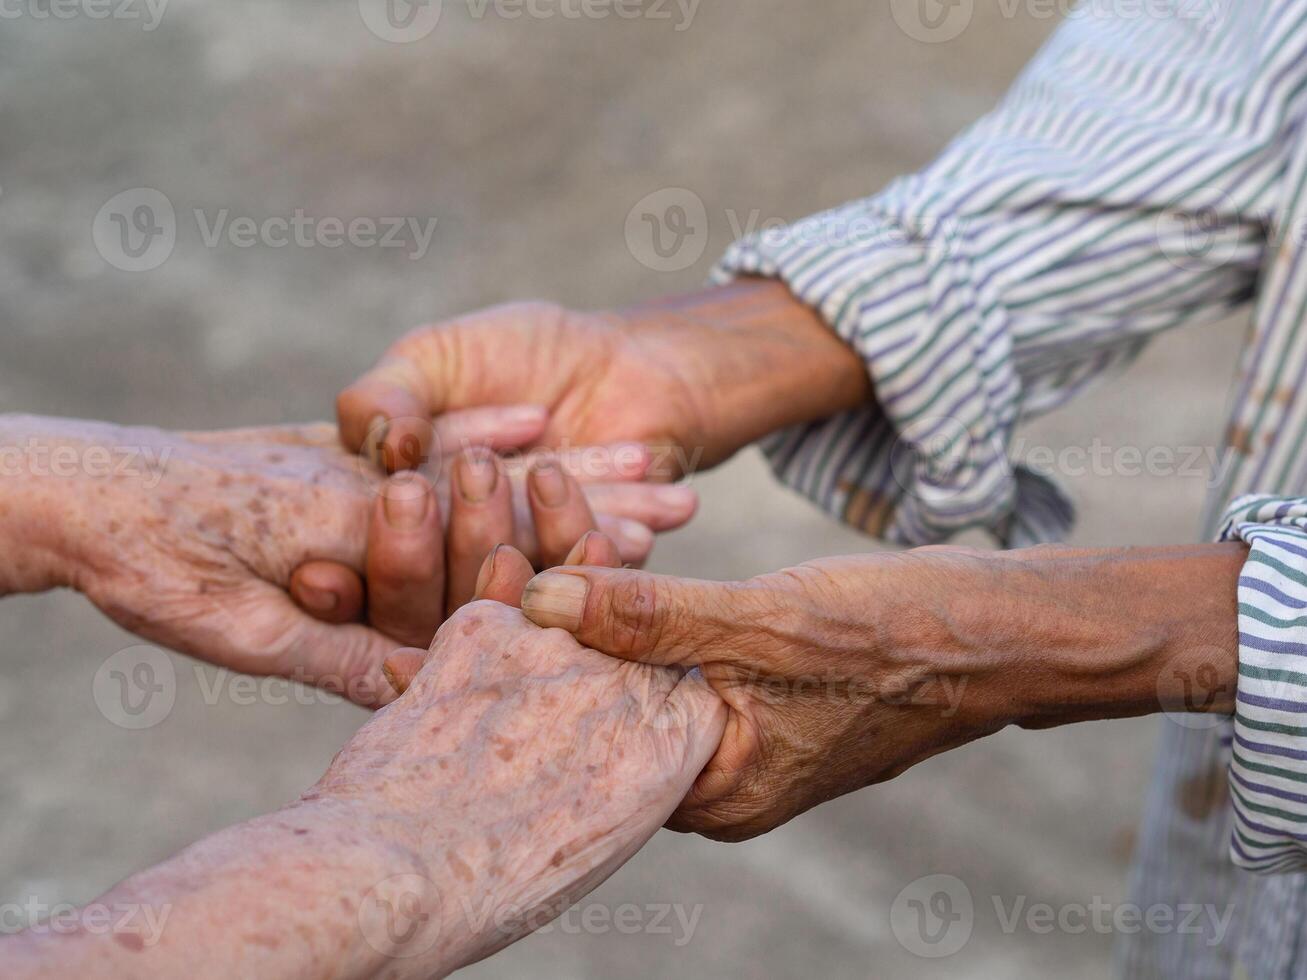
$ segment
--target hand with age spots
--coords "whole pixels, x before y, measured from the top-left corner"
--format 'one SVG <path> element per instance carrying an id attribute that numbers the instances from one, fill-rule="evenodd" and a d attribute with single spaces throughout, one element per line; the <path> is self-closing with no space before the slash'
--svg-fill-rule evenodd
<path id="1" fill-rule="evenodd" d="M 484 564 L 477 596 L 442 626 L 429 652 L 408 651 L 391 666 L 404 674 L 406 692 L 359 729 L 311 791 L 283 810 L 211 836 L 162 865 L 126 880 L 95 904 L 168 910 L 158 936 L 85 930 L 74 935 L 19 934 L 0 945 L 9 975 L 24 980 L 69 976 L 142 980 L 180 976 L 208 978 L 378 977 L 425 980 L 480 960 L 547 923 L 589 893 L 641 848 L 676 807 L 718 745 L 726 715 L 721 701 L 696 673 L 622 662 L 587 649 L 563 631 L 535 627 L 513 605 L 533 571 L 523 555 L 503 546 Z M 615 545 L 594 532 L 577 545 L 568 560 L 616 564 Z"/>
<path id="2" fill-rule="evenodd" d="M 331 426 L 290 427 L 187 434 L 86 422 L 6 416 L 0 420 L 0 449 L 21 464 L 9 468 L 0 526 L 11 546 L 9 567 L 0 569 L 0 594 L 72 586 L 122 626 L 148 639 L 235 670 L 284 676 L 333 689 L 364 705 L 383 703 L 393 696 L 379 665 L 398 645 L 428 641 L 443 618 L 468 599 L 484 552 L 503 540 L 534 548 L 539 560 L 554 563 L 566 555 L 559 534 L 574 536 L 590 526 L 587 499 L 608 510 L 599 526 L 643 528 L 625 514 L 667 528 L 688 519 L 694 508 L 692 490 L 630 483 L 630 475 L 609 471 L 585 487 L 564 483 L 569 497 L 562 507 L 545 506 L 537 489 L 561 467 L 538 466 L 532 478 L 511 474 L 485 453 L 478 455 L 494 482 L 485 500 L 471 501 L 444 477 L 434 489 L 416 474 L 386 480 L 380 472 L 341 447 Z M 447 420 L 448 446 L 474 441 L 494 412 Z M 331 600 L 323 621 L 301 611 L 286 592 L 293 585 L 297 596 Z M 626 560 L 643 560 L 653 535 L 627 532 Z M 373 606 L 371 627 L 354 621 L 362 604 L 364 572 Z M 424 596 L 410 602 L 414 589 L 440 583 L 437 605 Z M 453 512 L 446 565 L 442 514 Z M 53 470 L 43 459 L 71 459 L 67 472 Z M 394 526 L 383 519 L 388 507 L 406 517 Z M 500 445 L 513 426 L 495 418 Z M 91 466 L 102 455 L 131 465 Z M 454 469 L 462 477 L 474 461 L 464 458 Z M 517 435 L 538 430 L 539 413 Z M 538 535 L 531 517 L 544 518 Z"/>
<path id="3" fill-rule="evenodd" d="M 949 547 L 823 559 L 741 582 L 706 582 L 614 568 L 570 567 L 547 570 L 526 584 L 521 608 L 536 625 L 563 628 L 587 646 L 626 661 L 699 670 L 730 712 L 720 747 L 668 825 L 721 840 L 744 840 L 769 831 L 822 802 L 898 775 L 930 757 L 1012 725 L 1033 728 L 1161 711 L 1232 711 L 1237 667 L 1237 633 L 1232 601 L 1247 547 L 1224 544 L 1181 548 L 1100 550 L 1046 547 L 996 553 Z M 1187 682 L 1210 673 L 1213 699 L 1194 706 Z"/>
<path id="4" fill-rule="evenodd" d="M 767 832 L 821 802 L 895 775 L 927 757 L 987 733 L 990 729 L 971 712 L 972 702 L 958 703 L 967 683 L 920 654 L 931 638 L 924 634 L 913 644 L 889 648 L 882 611 L 888 612 L 888 588 L 901 598 L 913 589 L 907 566 L 895 556 L 876 555 L 817 561 L 744 582 L 707 582 L 612 568 L 559 568 L 539 575 L 526 584 L 523 611 L 537 625 L 566 629 L 585 645 L 623 660 L 698 670 L 730 710 L 721 746 L 668 825 L 721 840 L 742 840 Z"/>

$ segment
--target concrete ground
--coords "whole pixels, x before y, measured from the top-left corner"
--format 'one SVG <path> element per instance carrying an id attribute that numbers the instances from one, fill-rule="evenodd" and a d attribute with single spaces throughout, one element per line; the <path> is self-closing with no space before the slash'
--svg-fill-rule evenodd
<path id="1" fill-rule="evenodd" d="M 514 7 L 449 2 L 430 36 L 404 45 L 378 39 L 353 0 L 173 0 L 153 31 L 144 0 L 120 8 L 144 19 L 49 18 L 44 1 L 7 5 L 0 56 L 0 409 L 199 428 L 307 420 L 328 415 L 334 393 L 407 326 L 500 300 L 540 296 L 592 307 L 694 287 L 735 230 L 859 197 L 928 159 L 952 134 L 991 105 L 1053 26 L 1036 5 L 981 5 L 956 40 L 920 44 L 896 25 L 889 5 L 847 0 L 713 0 L 680 32 L 675 4 L 635 20 L 561 17 L 577 4 L 536 4 L 537 17 L 508 18 Z M 587 902 L 600 911 L 528 940 L 469 972 L 475 976 L 1099 977 L 1107 971 L 1111 935 L 1003 929 L 994 905 L 1119 901 L 1158 723 L 1138 720 L 1038 733 L 1009 732 L 922 765 L 895 782 L 834 802 L 762 839 L 734 847 L 663 834 Z M 72 594 L 6 600 L 0 614 L 0 903 L 82 901 L 203 834 L 283 803 L 311 783 L 365 715 L 345 705 L 204 703 L 218 675 L 178 658 L 179 700 L 166 722 L 144 732 L 117 729 L 95 710 L 90 682 L 105 657 L 134 642 Z M 1030 442 L 1055 448 L 1213 446 L 1243 324 L 1231 322 L 1163 340 L 1129 375 L 1026 431 Z M 656 569 L 737 578 L 816 556 L 875 548 L 776 487 L 752 452 L 698 481 L 706 503 L 698 523 L 660 546 Z M 1194 472 L 1167 477 L 1089 472 L 1068 481 L 1083 510 L 1077 541 L 1090 544 L 1188 541 L 1196 535 L 1205 479 Z M 430 250 L 205 244 L 205 226 L 218 218 L 291 216 L 297 208 L 312 216 L 438 218 Z M 890 904 L 909 882 L 935 872 L 961 878 L 975 900 L 975 930 L 962 952 L 942 961 L 916 957 L 890 930 Z M 143 186 L 165 193 L 178 215 L 175 251 L 157 270 L 131 273 L 110 266 L 91 237 L 97 211 L 118 192 Z M 709 235 L 698 262 L 667 272 L 624 233 L 628 212 L 645 195 L 668 187 L 691 189 L 706 205 Z M 643 906 L 672 902 L 697 923 L 662 933 Z M 638 935 L 603 926 L 603 910 L 641 905 Z"/>

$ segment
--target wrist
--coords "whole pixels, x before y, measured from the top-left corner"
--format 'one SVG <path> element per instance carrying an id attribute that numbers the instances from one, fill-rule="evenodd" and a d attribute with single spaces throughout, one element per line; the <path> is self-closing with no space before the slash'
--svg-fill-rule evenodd
<path id="1" fill-rule="evenodd" d="M 624 333 L 653 357 L 672 358 L 694 374 L 687 381 L 688 393 L 705 401 L 701 409 L 705 444 L 724 447 L 723 456 L 766 435 L 792 425 L 822 419 L 865 403 L 872 397 L 871 382 L 861 358 L 810 308 L 797 300 L 783 283 L 771 279 L 751 278 L 686 296 L 663 299 L 617 312 Z"/>
<path id="2" fill-rule="evenodd" d="M 72 472 L 65 472 L 68 461 L 55 454 L 65 423 L 58 420 L 30 416 L 2 415 L 0 425 L 0 595 L 39 592 L 75 584 L 82 537 L 79 524 L 73 519 L 76 497 L 71 477 L 78 470 L 74 459 L 71 464 Z"/>

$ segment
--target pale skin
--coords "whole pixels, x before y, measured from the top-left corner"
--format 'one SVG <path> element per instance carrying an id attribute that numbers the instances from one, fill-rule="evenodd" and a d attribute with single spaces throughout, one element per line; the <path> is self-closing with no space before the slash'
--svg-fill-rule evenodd
<path id="1" fill-rule="evenodd" d="M 647 455 L 599 454 L 584 487 L 569 482 L 575 506 L 549 507 L 539 490 L 567 463 L 543 457 L 517 475 L 486 451 L 475 450 L 445 459 L 442 474 L 386 476 L 340 446 L 334 428 L 326 425 L 187 434 L 61 419 L 0 416 L 0 463 L 4 468 L 0 521 L 7 564 L 0 568 L 0 595 L 68 587 L 82 592 L 109 617 L 145 638 L 237 671 L 285 676 L 337 690 L 362 705 L 375 706 L 393 697 L 380 664 L 398 645 L 427 644 L 446 615 L 468 600 L 485 552 L 500 542 L 517 543 L 541 563 L 556 564 L 588 524 L 593 501 L 599 527 L 613 531 L 624 561 L 642 561 L 654 537 L 645 522 L 660 529 L 684 523 L 695 510 L 692 490 L 638 483 Z M 455 425 L 464 437 L 483 443 L 485 419 L 464 414 Z M 488 471 L 485 496 L 463 492 L 474 463 Z M 365 599 L 362 575 L 372 625 L 355 622 Z"/>
<path id="2" fill-rule="evenodd" d="M 816 561 L 740 583 L 710 583 L 617 569 L 548 571 L 529 584 L 522 608 L 535 623 L 570 630 L 585 644 L 621 659 L 698 668 L 731 709 L 722 745 L 670 824 L 728 841 L 756 836 L 833 797 L 891 777 L 924 759 L 1012 724 L 1032 728 L 1163 711 L 1232 712 L 1237 678 L 1236 581 L 1247 549 L 1229 544 L 1157 549 L 1083 550 L 1052 548 L 1000 553 L 941 547 Z M 541 442 L 629 439 L 673 447 L 686 463 L 713 466 L 759 436 L 862 405 L 875 395 L 861 359 L 779 282 L 746 279 L 733 285 L 629 310 L 589 314 L 538 303 L 499 308 L 414 330 L 337 399 L 342 435 L 356 446 L 365 421 L 390 414 L 418 417 L 497 402 L 510 390 L 551 410 Z M 640 375 L 642 398 L 625 396 Z"/>
<path id="3" fill-rule="evenodd" d="M 726 708 L 699 675 L 620 662 L 582 647 L 566 633 L 533 626 L 515 607 L 534 568 L 523 554 L 503 544 L 479 568 L 461 609 L 441 627 L 429 657 L 412 650 L 392 659 L 406 671 L 405 694 L 398 696 L 380 666 L 397 644 L 367 626 L 316 623 L 272 591 L 307 554 L 326 555 L 354 568 L 371 514 L 353 462 L 292 430 L 199 437 L 153 434 L 173 451 L 165 470 L 185 483 L 145 507 L 140 489 L 81 482 L 77 476 L 25 477 L 41 486 L 10 490 L 0 511 L 0 582 L 8 593 L 72 584 L 144 634 L 240 669 L 275 672 L 322 666 L 385 685 L 386 697 L 376 697 L 372 682 L 345 686 L 360 701 L 391 701 L 351 739 L 316 785 L 283 809 L 210 836 L 162 864 L 128 879 L 77 912 L 0 942 L 6 977 L 432 978 L 484 957 L 550 921 L 611 874 L 652 836 L 689 789 L 720 741 Z M 553 555 L 564 535 L 588 531 L 562 560 L 617 567 L 623 558 L 618 544 L 598 534 L 584 488 L 559 464 L 540 462 L 528 474 L 526 490 L 542 556 Z M 514 503 L 506 480 L 476 508 L 454 509 L 447 529 L 430 520 L 402 529 L 406 545 L 425 535 L 428 552 L 489 527 L 512 530 Z M 14 419 L 27 432 L 42 429 L 47 446 L 123 445 L 106 426 Z M 292 516 L 280 510 L 293 487 L 301 497 Z M 279 532 L 243 526 L 244 512 Z M 100 537 L 115 538 L 113 562 Z M 412 490 L 412 476 L 391 480 Z"/>

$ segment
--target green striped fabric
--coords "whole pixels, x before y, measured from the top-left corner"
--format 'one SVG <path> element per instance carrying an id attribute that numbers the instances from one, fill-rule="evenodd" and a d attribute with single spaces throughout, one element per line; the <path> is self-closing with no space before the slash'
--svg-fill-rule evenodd
<path id="1" fill-rule="evenodd" d="M 1136 856 L 1131 888 L 1140 907 L 1204 904 L 1232 919 L 1219 944 L 1142 930 L 1119 939 L 1117 969 L 1128 977 L 1307 977 L 1307 875 L 1307 817 L 1307 541 L 1302 541 L 1307 488 L 1307 154 L 1307 4 L 1297 0 L 1175 0 L 1169 3 L 1086 3 L 1051 39 L 998 108 L 959 136 L 933 164 L 874 195 L 736 242 L 715 269 L 714 282 L 749 274 L 780 278 L 862 356 L 874 383 L 876 404 L 779 434 L 763 446 L 779 478 L 843 520 L 900 545 L 923 545 L 980 527 L 1010 547 L 1061 538 L 1072 526 L 1073 508 L 1051 475 L 1014 460 L 1014 434 L 1022 421 L 1066 404 L 1089 385 L 1127 366 L 1153 336 L 1254 306 L 1255 327 L 1236 379 L 1226 459 L 1208 509 L 1206 533 L 1216 535 L 1229 500 L 1238 497 L 1224 531 L 1249 542 L 1252 554 L 1240 586 L 1241 671 L 1237 722 L 1195 727 L 1168 722 Z M 1198 807 L 1194 787 L 1223 785 L 1230 791 Z"/>

